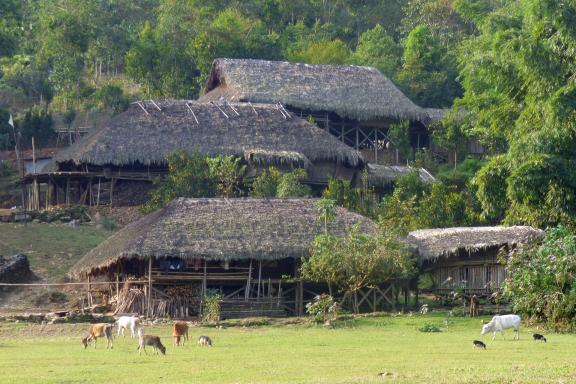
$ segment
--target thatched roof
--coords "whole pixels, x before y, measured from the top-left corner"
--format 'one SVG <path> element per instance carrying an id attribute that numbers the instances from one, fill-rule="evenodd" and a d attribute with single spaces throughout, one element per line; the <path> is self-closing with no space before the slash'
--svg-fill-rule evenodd
<path id="1" fill-rule="evenodd" d="M 240 259 L 252 259 L 271 260 L 285 258 L 299 258 L 308 254 L 315 236 L 323 231 L 323 226 L 318 219 L 315 199 L 194 199 L 178 198 L 167 206 L 128 225 L 85 255 L 72 269 L 71 274 L 75 276 L 91 273 L 115 264 L 119 259 L 179 257 L 193 259 L 199 258 L 213 260 Z M 375 224 L 370 220 L 358 214 L 350 212 L 343 208 L 338 208 L 335 220 L 329 226 L 329 233 L 343 237 L 354 224 L 359 224 L 362 231 L 369 232 L 375 230 Z"/>
<path id="2" fill-rule="evenodd" d="M 503 246 L 515 246 L 544 236 L 544 231 L 527 226 L 521 226 L 503 227 L 498 226 L 494 227 L 463 227 L 439 229 L 426 229 L 410 232 L 406 240 L 408 244 L 418 255 L 421 261 L 432 260 L 442 257 L 451 257 L 456 256 L 462 251 L 469 253 L 485 250 L 491 248 L 499 248 Z"/>
<path id="3" fill-rule="evenodd" d="M 226 99 L 236 101 L 246 101 L 268 103 L 281 103 L 290 107 L 306 110 L 334 112 L 340 116 L 362 121 L 387 118 L 402 119 L 427 123 L 430 117 L 424 109 L 415 104 L 395 86 L 393 82 L 383 75 L 376 68 L 347 65 L 314 65 L 273 61 L 242 59 L 216 59 L 207 83 L 201 101 Z"/>
<path id="4" fill-rule="evenodd" d="M 406 166 L 392 166 L 367 163 L 368 177 L 368 181 L 369 185 L 377 187 L 385 187 L 390 185 L 396 181 L 401 176 L 416 171 L 418 172 L 420 180 L 425 183 L 431 183 L 437 180 L 425 169 Z"/>
<path id="5" fill-rule="evenodd" d="M 166 163 L 166 156 L 174 150 L 183 149 L 191 152 L 195 150 L 211 156 L 222 154 L 244 156 L 250 153 L 268 154 L 267 159 L 303 163 L 326 160 L 355 166 L 363 161 L 360 154 L 331 135 L 302 119 L 270 105 L 235 103 L 218 104 L 194 102 L 183 100 L 146 101 L 132 105 L 124 112 L 114 117 L 101 128 L 84 137 L 69 147 L 58 152 L 55 159 L 58 162 L 88 163 L 98 165 L 124 165 L 134 163 L 149 165 Z"/>

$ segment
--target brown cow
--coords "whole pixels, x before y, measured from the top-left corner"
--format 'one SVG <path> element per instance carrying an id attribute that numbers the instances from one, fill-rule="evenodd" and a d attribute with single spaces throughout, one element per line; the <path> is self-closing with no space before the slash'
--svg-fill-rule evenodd
<path id="1" fill-rule="evenodd" d="M 478 297 L 475 295 L 473 295 L 470 299 L 470 307 L 469 311 L 470 317 L 477 317 L 478 315 L 480 304 Z"/>
<path id="2" fill-rule="evenodd" d="M 173 329 L 174 345 L 176 346 L 180 346 L 180 345 L 184 346 L 185 342 L 189 339 L 188 332 L 188 324 L 184 321 L 174 321 L 173 325 Z M 181 340 L 183 342 L 180 344 Z"/>
<path id="3" fill-rule="evenodd" d="M 106 337 L 107 341 L 107 348 L 113 349 L 113 340 L 112 331 L 113 325 L 108 323 L 98 323 L 90 325 L 88 332 L 88 336 L 82 338 L 82 343 L 85 349 L 88 345 L 93 339 L 94 343 L 94 348 L 96 348 L 97 338 L 102 337 Z"/>

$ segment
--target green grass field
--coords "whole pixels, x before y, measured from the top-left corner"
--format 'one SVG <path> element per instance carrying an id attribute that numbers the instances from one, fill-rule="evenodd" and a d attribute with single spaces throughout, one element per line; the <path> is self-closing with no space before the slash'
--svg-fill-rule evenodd
<path id="1" fill-rule="evenodd" d="M 73 228 L 63 224 L 42 224 L 30 223 L 26 225 L 1 223 L 0 228 L 0 255 L 7 256 L 21 251 L 28 256 L 32 271 L 41 277 L 51 281 L 56 281 L 66 276 L 70 268 L 87 252 L 112 234 L 112 232 L 90 226 L 82 226 Z"/>
<path id="2" fill-rule="evenodd" d="M 223 329 L 205 328 L 191 328 L 192 340 L 202 334 L 211 336 L 215 342 L 213 348 L 200 348 L 193 343 L 179 348 L 172 347 L 169 325 L 147 328 L 147 333 L 160 334 L 167 347 L 167 356 L 138 355 L 135 340 L 115 339 L 114 350 L 107 350 L 101 339 L 97 349 L 83 349 L 79 341 L 87 324 L 59 325 L 0 324 L 0 382 L 5 383 L 367 383 L 375 382 L 424 383 L 571 383 L 576 381 L 576 367 L 574 363 L 575 335 L 548 334 L 548 343 L 536 342 L 531 339 L 532 329 L 522 328 L 521 341 L 513 341 L 511 331 L 506 340 L 483 337 L 489 349 L 481 350 L 472 348 L 472 340 L 479 339 L 480 319 L 451 318 L 452 323 L 444 326 L 444 313 L 422 316 L 376 317 L 353 320 L 334 329 L 311 325 L 273 326 L 248 328 L 232 327 Z M 443 326 L 441 333 L 423 333 L 417 329 L 427 323 Z M 377 376 L 382 372 L 388 372 L 386 376 Z"/>

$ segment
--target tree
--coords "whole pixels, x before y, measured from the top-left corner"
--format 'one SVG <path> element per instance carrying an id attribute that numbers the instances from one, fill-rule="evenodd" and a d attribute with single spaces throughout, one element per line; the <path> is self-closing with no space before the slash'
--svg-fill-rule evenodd
<path id="1" fill-rule="evenodd" d="M 146 213 L 151 212 L 164 206 L 177 197 L 214 197 L 216 194 L 216 182 L 211 174 L 208 159 L 197 152 L 189 154 L 182 150 L 170 154 L 167 159 L 169 167 L 169 172 L 164 178 L 155 180 L 156 187 L 151 193 L 150 198 L 143 208 Z"/>
<path id="2" fill-rule="evenodd" d="M 331 199 L 323 198 L 316 203 L 316 207 L 318 211 L 319 215 L 319 219 L 323 222 L 324 226 L 325 235 L 328 235 L 328 226 L 334 219 L 337 212 L 336 205 L 336 201 Z"/>
<path id="3" fill-rule="evenodd" d="M 445 64 L 446 51 L 438 39 L 426 25 L 417 25 L 409 34 L 404 42 L 404 51 L 402 68 L 398 75 L 398 81 L 416 103 L 428 107 L 441 107 L 450 106 L 455 96 L 459 95 L 459 87 L 455 80 L 455 75 L 451 76 L 449 72 L 450 68 Z"/>
<path id="4" fill-rule="evenodd" d="M 576 258 L 576 237 L 567 227 L 561 227 L 548 229 L 544 240 L 535 242 L 524 246 L 512 252 L 504 262 L 506 266 L 507 276 L 504 286 L 504 293 L 514 303 L 514 310 L 525 315 L 533 320 L 545 323 L 548 327 L 561 332 L 574 332 L 576 328 Z"/>
<path id="5" fill-rule="evenodd" d="M 250 197 L 259 198 L 271 198 L 276 197 L 278 185 L 283 174 L 275 167 L 270 167 L 264 170 L 253 182 L 250 191 Z"/>
<path id="6" fill-rule="evenodd" d="M 400 62 L 402 55 L 402 47 L 389 35 L 379 23 L 373 28 L 365 32 L 359 37 L 358 44 L 350 60 L 354 64 L 374 67 L 380 70 L 382 73 L 390 78 L 394 78 L 400 66 Z"/>
<path id="7" fill-rule="evenodd" d="M 310 187 L 300 182 L 307 176 L 306 170 L 298 168 L 290 172 L 283 174 L 278 183 L 276 197 L 281 198 L 290 198 L 307 197 L 311 195 L 311 191 Z"/>
<path id="8" fill-rule="evenodd" d="M 503 155 L 486 166 L 485 176 L 479 178 L 479 198 L 487 216 L 504 210 L 506 223 L 524 223 L 544 227 L 559 224 L 573 225 L 576 209 L 573 197 L 576 190 L 573 174 L 573 149 L 576 145 L 574 109 L 576 105 L 576 87 L 570 79 L 575 71 L 576 53 L 576 32 L 570 18 L 576 11 L 576 4 L 558 3 L 542 0 L 525 0 L 509 3 L 486 17 L 479 26 L 480 35 L 465 44 L 460 60 L 461 73 L 464 95 L 454 108 L 464 108 L 467 112 L 467 132 Z M 484 180 L 491 183 L 482 186 Z"/>
<path id="9" fill-rule="evenodd" d="M 317 282 L 325 282 L 338 288 L 339 292 L 344 294 L 342 301 L 352 297 L 354 311 L 359 312 L 357 292 L 364 288 L 373 287 L 395 277 L 407 276 L 413 272 L 413 264 L 405 247 L 387 231 L 379 231 L 378 236 L 372 236 L 361 232 L 356 225 L 345 238 L 324 234 L 317 236 L 313 244 L 310 257 L 304 261 L 301 267 L 302 278 Z"/>
<path id="10" fill-rule="evenodd" d="M 350 60 L 351 52 L 347 45 L 339 39 L 336 39 L 331 41 L 323 41 L 310 44 L 307 48 L 301 51 L 293 53 L 289 58 L 291 61 L 302 62 L 312 64 L 345 64 Z"/>
<path id="11" fill-rule="evenodd" d="M 210 172 L 217 182 L 217 189 L 220 194 L 225 197 L 234 197 L 242 194 L 241 188 L 244 176 L 246 172 L 246 165 L 241 163 L 241 158 L 232 156 L 227 156 L 219 155 L 215 157 L 207 160 L 210 168 Z"/>

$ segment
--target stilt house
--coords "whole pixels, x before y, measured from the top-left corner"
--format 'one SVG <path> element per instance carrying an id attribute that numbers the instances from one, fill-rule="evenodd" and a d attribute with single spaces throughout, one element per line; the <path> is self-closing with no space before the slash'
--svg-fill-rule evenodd
<path id="1" fill-rule="evenodd" d="M 436 229 L 425 229 L 412 232 L 407 236 L 407 243 L 417 255 L 421 271 L 430 274 L 433 282 L 433 291 L 439 295 L 448 295 L 456 289 L 461 290 L 466 294 L 486 295 L 502 288 L 506 275 L 505 267 L 500 261 L 500 257 L 507 257 L 509 251 L 521 244 L 540 238 L 544 235 L 543 231 L 527 226 L 515 226 L 511 227 L 471 227 Z"/>
<path id="2" fill-rule="evenodd" d="M 85 255 L 72 269 L 71 274 L 76 279 L 119 281 L 117 311 L 121 313 L 134 311 L 153 316 L 192 316 L 200 312 L 202 295 L 210 288 L 223 292 L 222 312 L 224 317 L 235 317 L 265 315 L 278 316 L 303 312 L 304 304 L 319 292 L 314 287 L 291 279 L 297 277 L 301 258 L 308 255 L 314 238 L 324 230 L 318 216 L 315 199 L 192 199 L 178 198 L 165 207 L 125 227 Z M 352 226 L 358 225 L 361 231 L 372 233 L 376 226 L 371 220 L 338 207 L 335 219 L 328 227 L 329 233 L 344 237 Z M 390 299 L 375 291 L 366 295 L 376 310 Z M 130 290 L 140 292 L 141 305 L 136 310 L 129 304 L 135 302 Z M 143 284 L 130 284 L 130 279 L 149 282 Z"/>
<path id="3" fill-rule="evenodd" d="M 212 101 L 225 100 L 239 102 L 279 103 L 296 114 L 305 118 L 312 118 L 317 125 L 321 127 L 344 143 L 362 152 L 364 157 L 368 162 L 378 164 L 405 164 L 405 159 L 400 158 L 393 139 L 388 135 L 391 125 L 406 121 L 411 146 L 415 149 L 427 148 L 431 150 L 432 143 L 427 127 L 431 122 L 439 120 L 444 110 L 422 108 L 414 103 L 396 87 L 394 83 L 374 68 L 348 65 L 314 65 L 272 61 L 245 59 L 216 59 L 213 64 L 201 101 Z"/>
<path id="4" fill-rule="evenodd" d="M 166 100 L 162 101 L 145 101 L 132 104 L 128 109 L 56 154 L 50 170 L 26 176 L 29 189 L 35 185 L 33 204 L 29 209 L 37 209 L 54 204 L 79 204 L 96 205 L 111 203 L 123 193 L 135 201 L 122 201 L 125 205 L 142 203 L 146 198 L 145 191 L 151 187 L 151 182 L 155 177 L 168 173 L 166 156 L 175 150 L 196 151 L 210 156 L 223 155 L 233 155 L 242 157 L 248 166 L 249 176 L 254 176 L 271 165 L 284 169 L 303 167 L 307 169 L 309 178 L 305 181 L 313 185 L 326 183 L 329 177 L 353 181 L 364 162 L 359 152 L 341 142 L 321 129 L 279 106 L 258 104 L 218 102 L 206 103 L 182 100 Z M 135 183 L 139 193 L 133 193 Z"/>

